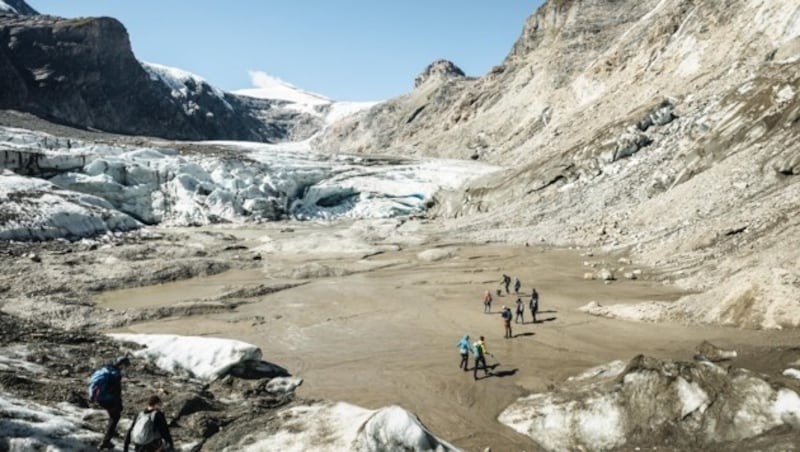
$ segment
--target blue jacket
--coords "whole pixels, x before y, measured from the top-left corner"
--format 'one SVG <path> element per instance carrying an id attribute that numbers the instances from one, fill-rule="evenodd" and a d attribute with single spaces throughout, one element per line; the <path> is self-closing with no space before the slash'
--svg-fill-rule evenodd
<path id="1" fill-rule="evenodd" d="M 469 337 L 466 333 L 462 338 L 457 344 L 460 354 L 464 355 L 467 354 L 472 353 L 472 349 L 470 344 Z"/>

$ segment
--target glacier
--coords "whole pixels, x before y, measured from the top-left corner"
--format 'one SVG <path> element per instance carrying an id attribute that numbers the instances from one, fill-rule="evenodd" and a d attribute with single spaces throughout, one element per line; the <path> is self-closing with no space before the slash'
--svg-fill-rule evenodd
<path id="1" fill-rule="evenodd" d="M 454 189 L 468 180 L 495 171 L 496 167 L 475 162 L 435 159 L 411 159 L 389 156 L 367 157 L 362 156 L 319 154 L 311 150 L 310 141 L 280 144 L 267 144 L 244 142 L 203 142 L 141 146 L 77 140 L 21 129 L 0 127 L 0 200 L 0 238 L 11 240 L 77 239 L 105 233 L 129 231 L 147 225 L 178 226 L 199 226 L 208 224 L 274 221 L 286 219 L 315 220 L 382 218 L 421 214 L 430 206 L 437 191 Z"/>

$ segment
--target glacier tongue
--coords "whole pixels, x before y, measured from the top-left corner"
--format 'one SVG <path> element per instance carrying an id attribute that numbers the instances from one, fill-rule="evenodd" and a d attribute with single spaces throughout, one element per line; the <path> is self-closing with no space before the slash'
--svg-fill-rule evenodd
<path id="1" fill-rule="evenodd" d="M 35 240 L 85 237 L 111 231 L 124 231 L 140 227 L 140 223 L 173 226 L 200 225 L 223 222 L 272 221 L 291 217 L 299 219 L 381 218 L 422 213 L 438 189 L 453 189 L 468 179 L 494 171 L 494 167 L 471 162 L 440 160 L 409 160 L 387 157 L 328 156 L 312 153 L 307 142 L 276 145 L 236 142 L 196 143 L 197 152 L 179 154 L 176 150 L 152 147 L 136 147 L 77 141 L 19 129 L 0 128 L 0 149 L 4 155 L 0 168 L 13 171 L 2 174 L 0 195 L 6 200 L 0 212 L 7 220 L 0 225 L 0 237 L 15 240 Z M 222 152 L 203 152 L 209 146 L 226 149 Z"/>

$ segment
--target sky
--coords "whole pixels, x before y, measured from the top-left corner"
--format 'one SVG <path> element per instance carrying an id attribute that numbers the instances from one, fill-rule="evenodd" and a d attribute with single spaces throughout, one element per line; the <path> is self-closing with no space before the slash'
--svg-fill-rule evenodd
<path id="1" fill-rule="evenodd" d="M 40 13 L 66 17 L 109 16 L 119 19 L 127 28 L 135 54 L 139 60 L 181 68 L 201 76 L 214 85 L 227 91 L 252 87 L 249 73 L 262 71 L 305 89 L 339 100 L 366 101 L 384 100 L 412 90 L 414 78 L 431 62 L 440 58 L 450 59 L 469 75 L 480 76 L 503 60 L 520 34 L 525 22 L 543 0 L 234 0 L 27 0 Z"/>

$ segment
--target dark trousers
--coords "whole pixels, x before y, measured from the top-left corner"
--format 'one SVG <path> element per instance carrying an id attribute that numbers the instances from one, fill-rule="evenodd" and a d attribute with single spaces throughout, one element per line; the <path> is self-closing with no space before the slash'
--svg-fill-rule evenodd
<path id="1" fill-rule="evenodd" d="M 516 314 L 515 323 L 520 323 L 520 322 L 524 324 L 524 322 L 523 311 L 517 311 Z"/>
<path id="2" fill-rule="evenodd" d="M 474 377 L 476 380 L 477 378 L 477 374 L 479 367 L 482 367 L 484 371 L 484 375 L 488 375 L 488 370 L 484 356 L 478 356 L 475 358 Z"/>
<path id="3" fill-rule="evenodd" d="M 164 446 L 164 441 L 161 439 L 159 439 L 147 445 L 134 445 L 134 452 L 160 452 L 166 450 Z"/>
<path id="4" fill-rule="evenodd" d="M 484 313 L 491 312 L 491 303 L 484 303 Z"/>
<path id="5" fill-rule="evenodd" d="M 459 367 L 466 371 L 468 370 L 468 354 L 464 353 L 466 354 L 461 354 L 461 360 L 460 365 Z"/>
<path id="6" fill-rule="evenodd" d="M 122 413 L 122 408 L 123 408 L 121 404 L 112 404 L 110 405 L 101 406 L 108 412 L 109 418 L 105 434 L 103 440 L 103 444 L 108 444 L 111 440 L 116 434 L 116 429 Z"/>

